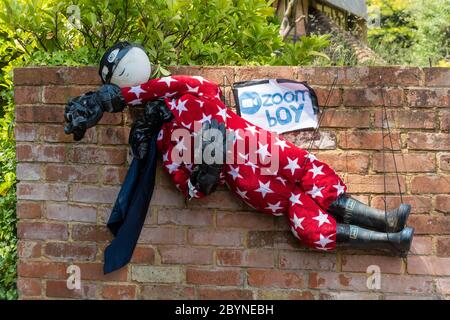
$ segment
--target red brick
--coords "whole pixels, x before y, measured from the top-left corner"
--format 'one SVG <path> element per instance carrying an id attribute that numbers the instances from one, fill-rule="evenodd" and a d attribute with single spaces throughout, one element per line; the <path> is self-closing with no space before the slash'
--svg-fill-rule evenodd
<path id="1" fill-rule="evenodd" d="M 43 176 L 41 172 L 41 164 L 39 163 L 18 163 L 16 169 L 16 176 L 18 180 L 23 181 L 31 181 L 40 180 Z"/>
<path id="2" fill-rule="evenodd" d="M 411 213 L 429 213 L 431 210 L 431 198 L 426 196 L 420 196 L 416 195 L 412 196 L 406 195 L 402 195 L 403 203 L 411 204 Z M 385 207 L 384 200 L 386 200 L 386 209 L 391 210 L 397 208 L 402 202 L 400 196 L 372 196 L 371 206 L 384 210 Z"/>
<path id="3" fill-rule="evenodd" d="M 450 217 L 444 216 L 415 215 L 411 215 L 408 221 L 408 225 L 409 225 L 415 228 L 415 234 L 450 234 Z"/>
<path id="4" fill-rule="evenodd" d="M 17 246 L 17 253 L 18 257 L 23 259 L 30 258 L 37 258 L 41 257 L 41 249 L 42 247 L 40 242 L 34 241 L 19 240 Z"/>
<path id="5" fill-rule="evenodd" d="M 185 209 L 163 208 L 159 208 L 158 211 L 158 224 L 166 224 L 183 225 L 204 226 L 208 226 L 213 224 L 213 215 L 211 210 L 204 209 L 196 210 Z"/>
<path id="6" fill-rule="evenodd" d="M 61 145 L 53 145 L 37 144 L 33 145 L 29 144 L 18 144 L 16 147 L 16 156 L 17 160 L 22 161 L 51 162 L 64 162 L 66 159 L 66 150 L 65 146 Z"/>
<path id="7" fill-rule="evenodd" d="M 66 221 L 89 222 L 96 222 L 97 211 L 95 207 L 56 203 L 48 203 L 46 207 L 46 218 L 53 220 Z"/>
<path id="8" fill-rule="evenodd" d="M 365 273 L 368 267 L 372 265 L 376 265 L 380 267 L 381 274 L 390 273 L 400 274 L 402 271 L 403 260 L 397 257 L 381 256 L 359 255 L 344 255 L 342 258 L 342 271 L 347 272 L 361 272 Z"/>
<path id="9" fill-rule="evenodd" d="M 190 76 L 202 75 L 206 79 L 220 85 L 231 85 L 234 80 L 234 67 L 226 66 L 173 66 L 168 68 L 173 74 L 184 75 L 192 75 Z M 224 76 L 226 76 L 225 83 L 224 80 Z"/>
<path id="10" fill-rule="evenodd" d="M 407 90 L 406 95 L 407 101 L 410 107 L 450 107 L 450 98 L 449 89 L 445 88 L 437 88 L 435 89 L 413 89 Z"/>
<path id="11" fill-rule="evenodd" d="M 425 150 L 434 150 L 439 151 L 450 150 L 450 135 L 445 133 L 436 133 L 414 132 L 409 132 L 407 141 L 408 149 Z"/>
<path id="12" fill-rule="evenodd" d="M 280 268 L 285 269 L 318 270 L 334 270 L 336 267 L 336 254 L 331 254 L 312 252 L 288 251 L 282 251 L 279 256 Z"/>
<path id="13" fill-rule="evenodd" d="M 343 98 L 343 102 L 345 106 L 379 106 L 383 105 L 390 106 L 403 106 L 403 90 L 394 88 L 387 88 L 383 89 L 383 93 L 380 88 L 349 88 L 344 90 Z"/>
<path id="14" fill-rule="evenodd" d="M 48 183 L 44 184 L 36 183 L 19 183 L 17 186 L 17 199 L 22 200 L 51 200 L 60 201 L 67 200 L 67 185 L 61 184 L 52 184 Z"/>
<path id="15" fill-rule="evenodd" d="M 97 289 L 95 284 L 81 282 L 81 288 L 72 290 L 67 288 L 67 284 L 66 281 L 62 281 L 48 280 L 46 282 L 45 295 L 50 298 L 60 298 L 83 299 L 96 299 L 96 291 Z"/>
<path id="16" fill-rule="evenodd" d="M 308 131 L 295 131 L 284 134 L 285 139 L 289 141 L 299 147 L 299 148 L 317 150 L 315 149 L 326 150 L 332 150 L 336 149 L 336 133 L 333 131 L 329 131 L 321 130 L 315 133 L 309 129 Z"/>
<path id="17" fill-rule="evenodd" d="M 135 247 L 132 258 L 131 259 L 131 263 L 138 264 L 154 264 L 155 260 L 155 251 L 152 247 L 140 246 L 139 245 Z"/>
<path id="18" fill-rule="evenodd" d="M 58 262 L 29 262 L 19 261 L 18 266 L 18 277 L 25 277 L 45 279 L 66 279 L 67 275 L 66 270 L 68 265 L 66 263 Z"/>
<path id="19" fill-rule="evenodd" d="M 58 85 L 65 84 L 100 85 L 101 82 L 98 76 L 98 67 L 89 67 L 85 66 L 81 67 L 48 67 L 40 66 L 36 67 L 22 67 L 14 69 L 14 83 L 17 85 L 45 85 L 49 84 Z"/>
<path id="20" fill-rule="evenodd" d="M 50 242 L 45 244 L 44 250 L 44 254 L 51 259 L 60 258 L 69 259 L 73 259 L 79 261 L 90 261 L 95 260 L 97 249 L 95 245 L 88 244 L 72 243 L 64 243 Z"/>
<path id="21" fill-rule="evenodd" d="M 286 288 L 290 288 L 301 289 L 306 287 L 306 280 L 307 276 L 301 272 L 289 271 L 278 270 L 262 269 L 247 269 L 247 275 L 248 285 L 255 287 L 267 287 Z"/>
<path id="22" fill-rule="evenodd" d="M 68 240 L 68 229 L 66 224 L 60 224 L 44 222 L 30 222 L 20 221 L 17 225 L 17 234 L 20 239 L 43 240 Z"/>
<path id="23" fill-rule="evenodd" d="M 338 106 L 340 105 L 342 101 L 342 97 L 341 92 L 338 88 L 333 88 L 335 89 L 331 92 L 330 93 L 331 88 L 319 88 L 314 86 L 313 88 L 316 95 L 318 99 L 319 106 L 324 108 L 329 107 Z M 327 101 L 328 98 L 328 103 Z M 326 110 L 328 109 L 323 109 Z"/>
<path id="24" fill-rule="evenodd" d="M 345 291 L 333 292 L 329 291 L 331 292 L 321 292 L 319 295 L 319 300 L 380 300 L 380 299 L 379 295 L 374 293 L 354 292 Z"/>
<path id="25" fill-rule="evenodd" d="M 450 193 L 450 176 L 438 175 L 431 176 L 416 176 L 411 179 L 411 192 L 414 193 Z"/>
<path id="26" fill-rule="evenodd" d="M 73 135 L 65 134 L 63 125 L 46 125 L 41 128 L 40 135 L 43 141 L 50 142 L 61 142 L 74 143 Z M 89 128 L 86 132 L 82 140 L 75 143 L 97 143 L 97 137 L 96 128 Z"/>
<path id="27" fill-rule="evenodd" d="M 450 196 L 446 195 L 438 195 L 437 197 L 436 195 L 435 209 L 444 213 L 450 213 Z"/>
<path id="28" fill-rule="evenodd" d="M 299 290 L 287 289 L 276 289 L 271 288 L 267 289 L 257 290 L 257 300 L 314 300 L 314 294 L 310 291 Z"/>
<path id="29" fill-rule="evenodd" d="M 427 236 L 420 237 L 415 235 L 413 239 L 413 240 L 410 251 L 411 254 L 424 255 L 428 255 L 432 253 L 432 238 L 430 237 L 425 237 Z"/>
<path id="30" fill-rule="evenodd" d="M 189 229 L 188 232 L 188 239 L 189 243 L 196 245 L 222 246 L 234 246 L 234 247 L 243 245 L 244 235 L 242 231 L 233 230 L 215 229 Z"/>
<path id="31" fill-rule="evenodd" d="M 73 185 L 71 195 L 71 200 L 80 202 L 89 203 L 89 204 L 94 203 L 103 203 L 110 204 L 114 202 L 116 198 L 119 191 L 119 187 L 105 186 L 100 187 L 88 185 L 77 184 Z"/>
<path id="32" fill-rule="evenodd" d="M 384 175 L 355 175 L 351 174 L 347 176 L 346 186 L 347 185 L 349 193 L 384 193 L 385 191 L 388 193 L 399 193 L 399 188 L 396 176 L 386 176 L 386 189 L 384 186 Z M 406 189 L 405 178 L 404 176 L 399 176 L 399 180 L 402 192 L 404 193 Z"/>
<path id="33" fill-rule="evenodd" d="M 99 176 L 97 167 L 92 165 L 75 165 L 53 164 L 48 164 L 45 169 L 46 181 L 59 181 L 82 182 L 97 182 Z"/>
<path id="34" fill-rule="evenodd" d="M 102 298 L 109 300 L 132 300 L 136 299 L 136 286 L 134 285 L 104 285 L 102 289 Z"/>
<path id="35" fill-rule="evenodd" d="M 395 171 L 408 173 L 409 172 L 435 172 L 435 155 L 431 153 L 411 153 L 403 154 L 404 153 L 397 154 L 399 153 L 394 154 L 394 160 L 391 153 L 386 153 L 384 157 L 382 153 L 378 153 L 373 155 L 373 170 L 377 172 L 397 172 Z"/>
<path id="36" fill-rule="evenodd" d="M 381 150 L 383 146 L 382 132 L 366 131 L 345 131 L 340 133 L 339 138 L 339 147 L 346 149 L 356 149 L 377 150 Z M 401 145 L 400 134 L 391 131 L 391 135 L 386 135 L 384 139 L 384 145 L 387 150 L 391 150 L 391 138 L 394 151 L 395 150 L 399 150 Z"/>
<path id="37" fill-rule="evenodd" d="M 450 276 L 450 258 L 446 257 L 422 256 L 409 256 L 407 263 L 407 272 L 410 274 L 428 275 L 445 276 Z"/>
<path id="38" fill-rule="evenodd" d="M 449 295 L 450 293 L 450 279 L 446 278 L 438 278 L 437 280 L 436 278 L 437 288 L 437 292 L 444 295 Z"/>
<path id="39" fill-rule="evenodd" d="M 423 69 L 425 76 L 425 84 L 428 86 L 443 86 L 450 87 L 450 72 L 449 68 L 441 67 L 431 67 L 429 68 L 423 68 Z"/>
<path id="40" fill-rule="evenodd" d="M 273 78 L 296 79 L 296 67 L 274 66 L 249 66 L 247 67 L 240 67 L 234 69 L 235 73 L 235 80 L 236 82 L 256 79 Z"/>
<path id="41" fill-rule="evenodd" d="M 194 208 L 192 207 L 209 208 L 216 208 L 224 210 L 239 210 L 243 208 L 242 202 L 238 199 L 231 193 L 228 191 L 224 191 L 218 190 L 211 194 L 207 197 L 202 199 L 193 199 L 189 201 L 189 207 Z"/>
<path id="42" fill-rule="evenodd" d="M 128 168 L 122 167 L 115 167 L 109 166 L 103 168 L 102 181 L 104 184 L 121 185 L 123 182 L 128 171 Z"/>
<path id="43" fill-rule="evenodd" d="M 388 124 L 390 129 L 435 129 L 435 120 L 436 114 L 434 111 L 430 111 L 414 110 L 409 109 L 407 110 L 387 110 L 387 122 L 385 118 L 384 126 L 386 129 Z M 381 128 L 382 124 L 382 120 L 384 116 L 383 110 L 377 110 L 375 113 L 375 128 Z"/>
<path id="44" fill-rule="evenodd" d="M 65 121 L 64 118 L 64 106 L 23 106 L 17 105 L 15 111 L 16 119 L 17 123 L 27 122 L 40 123 L 57 123 L 61 124 Z"/>
<path id="45" fill-rule="evenodd" d="M 319 160 L 326 163 L 331 167 L 337 172 L 350 173 L 367 173 L 369 164 L 369 156 L 368 154 L 348 152 L 321 152 L 316 156 Z"/>
<path id="46" fill-rule="evenodd" d="M 15 136 L 16 141 L 36 141 L 38 138 L 39 126 L 32 124 L 20 124 L 15 126 L 14 130 Z"/>
<path id="47" fill-rule="evenodd" d="M 163 247 L 159 246 L 159 251 L 161 258 L 161 262 L 167 264 L 188 264 L 203 265 L 212 264 L 213 258 L 213 253 L 211 248 L 204 248 L 184 247 L 180 246 L 172 247 Z"/>
<path id="48" fill-rule="evenodd" d="M 244 289 L 225 289 L 203 288 L 198 288 L 198 299 L 211 300 L 249 300 L 253 299 L 252 291 Z"/>
<path id="49" fill-rule="evenodd" d="M 185 231 L 179 228 L 163 227 L 154 227 L 152 228 L 144 227 L 141 232 L 140 237 L 138 241 L 139 243 L 150 244 L 180 244 L 184 243 L 185 235 Z"/>
<path id="50" fill-rule="evenodd" d="M 441 170 L 446 171 L 450 171 L 450 154 L 446 153 L 448 154 L 444 154 L 438 155 L 438 161 L 440 164 L 439 166 Z"/>
<path id="51" fill-rule="evenodd" d="M 436 244 L 437 254 L 438 256 L 442 256 L 449 257 L 450 255 L 450 237 L 438 237 L 437 240 L 437 246 Z"/>
<path id="52" fill-rule="evenodd" d="M 176 285 L 144 285 L 146 286 L 141 286 L 140 291 L 139 299 L 161 300 L 172 300 L 189 299 L 191 300 L 195 298 L 195 291 L 193 287 L 184 286 Z"/>
<path id="53" fill-rule="evenodd" d="M 83 280 L 89 280 L 112 281 L 127 281 L 128 267 L 124 267 L 120 269 L 106 275 L 103 274 L 103 263 L 76 263 L 80 268 L 81 278 L 83 284 Z"/>
<path id="54" fill-rule="evenodd" d="M 325 127 L 338 128 L 370 128 L 370 111 L 352 110 L 348 110 L 324 109 L 324 112 L 322 116 L 320 125 L 323 129 Z"/>
<path id="55" fill-rule="evenodd" d="M 27 86 L 16 86 L 14 89 L 14 100 L 17 105 L 24 104 L 36 104 L 40 102 L 41 102 L 41 88 L 39 87 Z"/>
<path id="56" fill-rule="evenodd" d="M 289 229 L 289 225 L 285 219 L 281 219 L 283 223 L 283 225 L 287 227 L 286 231 L 249 231 L 247 234 L 247 248 L 258 248 L 265 247 L 281 249 L 298 249 L 301 247 L 301 243 L 294 237 Z"/>
<path id="57" fill-rule="evenodd" d="M 103 145 L 108 145 L 113 144 L 111 145 L 122 144 L 128 144 L 128 138 L 130 130 L 130 128 L 126 127 L 111 127 L 107 128 L 101 128 L 99 132 L 99 143 Z"/>
<path id="58" fill-rule="evenodd" d="M 160 187 L 156 186 L 154 190 L 151 202 L 154 206 L 172 207 L 185 208 L 185 200 L 181 192 L 174 187 L 172 182 L 172 186 L 170 188 Z M 203 200 L 205 199 L 200 199 Z"/>
<path id="59" fill-rule="evenodd" d="M 126 114 L 128 109 L 127 108 L 124 112 L 112 113 L 104 113 L 101 119 L 98 123 L 100 125 L 121 125 L 123 122 L 124 114 Z"/>
<path id="60" fill-rule="evenodd" d="M 71 236 L 73 240 L 78 241 L 87 241 L 100 242 L 109 241 L 112 239 L 112 235 L 110 231 L 104 226 L 85 224 L 74 224 L 72 228 Z"/>
<path id="61" fill-rule="evenodd" d="M 24 296 L 40 296 L 41 294 L 41 280 L 38 279 L 20 278 L 17 281 L 17 285 L 19 297 Z"/>
<path id="62" fill-rule="evenodd" d="M 216 251 L 217 265 L 224 266 L 236 266 L 270 268 L 274 266 L 275 257 L 274 255 L 274 251 L 269 249 L 256 249 L 240 250 L 224 249 L 220 249 Z"/>
<path id="63" fill-rule="evenodd" d="M 441 111 L 440 114 L 440 120 L 439 127 L 441 130 L 442 131 L 449 132 L 450 130 L 450 113 L 447 109 L 446 111 Z"/>
<path id="64" fill-rule="evenodd" d="M 68 102 L 69 98 L 73 98 L 81 95 L 89 91 L 92 91 L 98 89 L 95 87 L 73 86 L 47 86 L 43 88 L 43 101 L 47 104 L 65 104 Z"/>
<path id="65" fill-rule="evenodd" d="M 186 272 L 186 282 L 190 284 L 208 285 L 227 286 L 238 286 L 242 285 L 243 279 L 240 270 L 212 270 L 200 269 L 188 268 Z"/>
<path id="66" fill-rule="evenodd" d="M 73 150 L 72 161 L 79 163 L 102 164 L 111 164 L 119 165 L 125 163 L 127 154 L 126 149 L 114 147 L 94 147 L 80 146 L 74 145 Z"/>
<path id="67" fill-rule="evenodd" d="M 259 213 L 249 212 L 230 212 L 220 211 L 217 212 L 216 223 L 218 227 L 229 227 L 233 228 L 254 229 L 258 230 L 273 229 L 273 217 Z"/>
<path id="68" fill-rule="evenodd" d="M 18 218 L 23 219 L 37 219 L 41 217 L 42 213 L 42 206 L 40 202 L 20 201 L 18 201 L 16 209 L 16 213 Z"/>

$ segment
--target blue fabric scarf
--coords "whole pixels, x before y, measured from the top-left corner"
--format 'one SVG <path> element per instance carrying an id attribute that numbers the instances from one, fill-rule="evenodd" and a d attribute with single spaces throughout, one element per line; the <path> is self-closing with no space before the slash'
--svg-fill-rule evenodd
<path id="1" fill-rule="evenodd" d="M 130 260 L 142 229 L 146 216 L 153 191 L 155 182 L 157 149 L 155 135 L 149 143 L 148 153 L 146 157 L 140 160 L 133 158 L 133 159 L 119 193 L 107 224 L 108 227 L 115 237 L 109 246 L 105 249 L 104 258 L 104 273 L 106 274 L 114 271 L 126 265 Z"/>

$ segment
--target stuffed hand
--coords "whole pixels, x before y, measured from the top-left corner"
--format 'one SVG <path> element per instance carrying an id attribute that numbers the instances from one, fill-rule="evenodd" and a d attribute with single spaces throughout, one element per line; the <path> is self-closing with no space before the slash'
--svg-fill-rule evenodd
<path id="1" fill-rule="evenodd" d="M 173 120 L 173 115 L 167 107 L 162 99 L 161 99 L 151 101 L 146 104 L 144 115 L 133 123 L 129 137 L 129 143 L 131 146 L 133 156 L 138 159 L 143 159 L 147 153 L 148 149 L 148 142 L 160 129 L 163 123 Z"/>
<path id="2" fill-rule="evenodd" d="M 208 195 L 215 191 L 220 179 L 220 173 L 222 172 L 223 164 L 225 160 L 226 142 L 226 132 L 224 123 L 220 123 L 214 118 L 210 123 L 208 122 L 203 123 L 202 130 L 202 163 L 195 166 L 194 167 L 190 177 L 190 184 L 192 187 L 206 195 Z M 213 160 L 219 158 L 220 161 L 205 161 L 205 155 L 210 155 Z M 216 156 L 215 152 L 220 152 L 220 154 Z M 217 141 L 216 139 L 221 139 Z"/>
<path id="3" fill-rule="evenodd" d="M 104 85 L 97 91 L 93 92 L 89 92 L 81 96 L 69 100 L 66 106 L 64 116 L 66 123 L 64 130 L 66 134 L 73 134 L 75 142 L 82 139 L 87 129 L 96 125 L 100 120 L 102 118 L 103 112 L 120 112 L 125 108 L 126 104 L 119 87 L 115 85 L 107 84 L 109 85 Z"/>

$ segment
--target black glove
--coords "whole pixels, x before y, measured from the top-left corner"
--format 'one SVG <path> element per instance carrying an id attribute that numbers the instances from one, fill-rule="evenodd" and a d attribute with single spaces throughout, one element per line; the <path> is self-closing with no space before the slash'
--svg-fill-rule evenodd
<path id="1" fill-rule="evenodd" d="M 173 115 L 167 107 L 163 99 L 159 99 L 148 102 L 145 107 L 145 111 L 141 118 L 137 119 L 132 126 L 129 137 L 129 142 L 134 157 L 138 159 L 143 159 L 147 153 L 148 147 L 148 142 L 151 138 L 153 136 L 158 133 L 163 123 L 171 121 L 173 119 Z"/>
<path id="2" fill-rule="evenodd" d="M 73 134 L 75 142 L 82 139 L 87 129 L 96 125 L 100 120 L 102 118 L 103 112 L 112 112 L 110 113 L 120 112 L 125 108 L 126 104 L 119 87 L 111 84 L 101 86 L 98 91 L 92 92 L 88 92 L 81 96 L 69 100 L 65 109 L 64 116 L 66 123 L 64 130 L 66 134 Z"/>
<path id="3" fill-rule="evenodd" d="M 208 195 L 215 191 L 220 179 L 220 176 L 226 156 L 226 132 L 224 123 L 220 123 L 214 118 L 211 123 L 205 122 L 202 127 L 202 163 L 194 166 L 193 170 L 190 177 L 189 184 L 196 190 L 201 192 L 206 195 Z M 209 147 L 210 145 L 212 150 L 207 150 L 206 154 L 209 154 L 216 159 L 215 152 L 220 152 L 220 161 L 211 163 L 209 162 L 203 157 L 205 149 Z M 211 129 L 218 130 L 221 134 L 222 141 L 215 141 L 216 135 Z"/>

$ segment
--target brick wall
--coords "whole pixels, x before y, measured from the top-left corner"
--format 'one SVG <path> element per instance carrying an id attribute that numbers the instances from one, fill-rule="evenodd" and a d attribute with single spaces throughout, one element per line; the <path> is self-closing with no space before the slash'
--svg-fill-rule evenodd
<path id="1" fill-rule="evenodd" d="M 381 153 L 381 90 L 383 90 L 393 132 L 392 136 L 405 202 L 413 204 L 413 212 L 409 224 L 417 229 L 412 252 L 406 260 L 363 251 L 341 250 L 331 253 L 319 253 L 303 248 L 290 233 L 283 217 L 275 218 L 254 212 L 223 188 L 207 199 L 186 203 L 162 171 L 158 170 L 157 183 L 147 220 L 131 263 L 125 268 L 106 276 L 102 276 L 103 250 L 112 238 L 105 225 L 129 161 L 127 139 L 132 116 L 128 110 L 122 114 L 106 114 L 98 126 L 89 130 L 83 141 L 76 143 L 63 133 L 63 110 L 67 98 L 93 89 L 99 84 L 95 68 L 21 68 L 15 70 L 15 82 L 18 196 L 18 286 L 21 299 L 71 298 L 104 299 L 118 298 L 133 299 L 187 298 L 192 299 L 220 298 L 281 299 L 397 299 L 450 297 L 450 109 L 450 69 L 430 68 L 361 68 L 229 67 L 205 68 L 182 67 L 172 69 L 173 73 L 200 75 L 220 83 L 267 77 L 307 80 L 316 90 L 323 104 L 335 74 L 339 75 L 336 88 L 325 110 L 325 117 L 313 151 L 342 175 L 351 192 L 372 205 L 383 207 L 383 170 Z M 81 267 L 82 290 L 69 291 L 66 287 L 66 267 L 73 263 Z M 392 165 L 387 164 L 388 207 L 399 204 L 397 184 Z M 373 264 L 379 265 L 382 273 L 381 290 L 368 290 L 366 268 Z M 306 147 L 312 132 L 298 132 L 285 135 L 299 146 Z M 224 93 L 231 99 L 228 86 Z"/>

